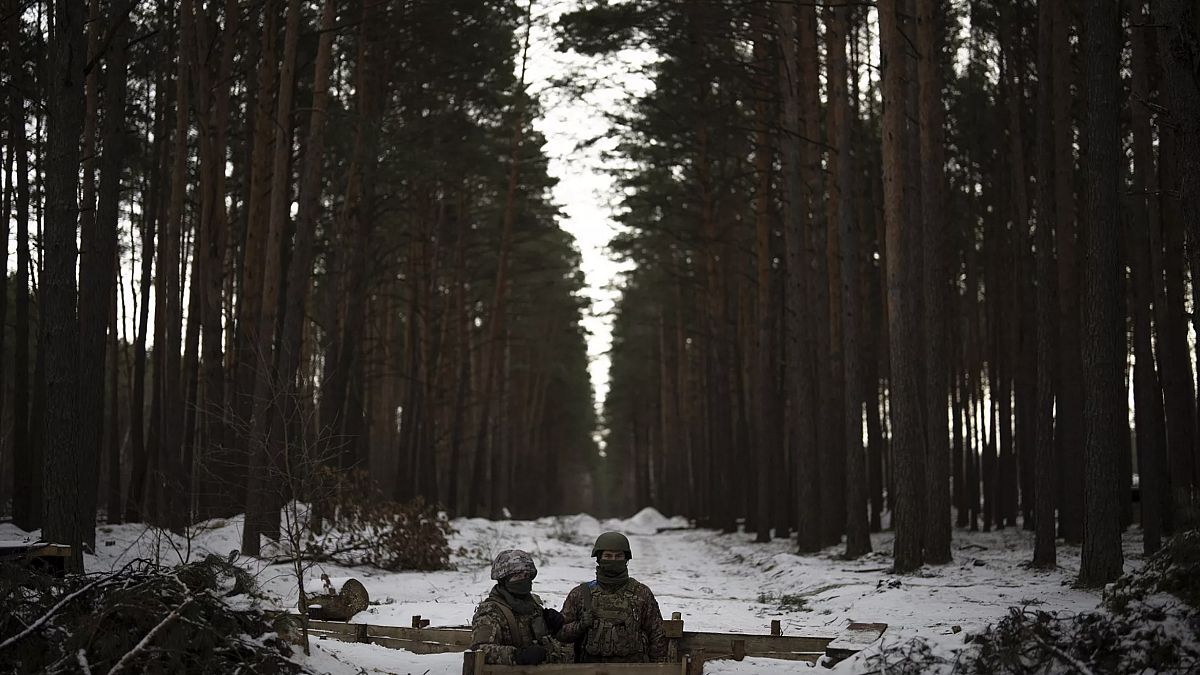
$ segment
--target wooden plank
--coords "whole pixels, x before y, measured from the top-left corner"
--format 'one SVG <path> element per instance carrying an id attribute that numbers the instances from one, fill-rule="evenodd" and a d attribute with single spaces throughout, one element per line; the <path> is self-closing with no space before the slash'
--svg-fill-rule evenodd
<path id="1" fill-rule="evenodd" d="M 728 633 L 684 632 L 680 645 L 680 651 L 695 651 L 699 649 L 718 654 L 733 654 L 735 640 L 745 640 L 745 655 L 754 656 L 770 652 L 797 652 L 808 653 L 825 651 L 827 645 L 834 641 L 835 637 L 775 636 Z"/>
<path id="2" fill-rule="evenodd" d="M 862 650 L 878 640 L 889 625 L 884 623 L 851 623 L 841 632 L 837 638 L 826 646 L 825 653 L 836 662 L 843 660 Z"/>
<path id="3" fill-rule="evenodd" d="M 416 629 L 408 627 L 369 625 L 371 637 L 387 637 L 411 641 L 422 641 L 439 643 L 461 647 L 460 652 L 472 645 L 472 634 L 471 630 L 436 628 L 422 628 Z"/>
<path id="4" fill-rule="evenodd" d="M 309 619 L 308 624 L 310 631 L 317 630 L 336 633 L 345 633 L 353 636 L 356 630 L 355 625 L 357 624 L 343 622 L 319 620 Z"/>
<path id="5" fill-rule="evenodd" d="M 482 675 L 679 675 L 680 664 L 670 663 L 587 663 L 585 664 L 545 664 L 533 666 L 484 665 Z"/>
<path id="6" fill-rule="evenodd" d="M 369 636 L 366 642 L 388 648 L 407 651 L 418 654 L 434 654 L 464 652 L 460 646 L 441 643 L 405 640 L 382 636 Z"/>

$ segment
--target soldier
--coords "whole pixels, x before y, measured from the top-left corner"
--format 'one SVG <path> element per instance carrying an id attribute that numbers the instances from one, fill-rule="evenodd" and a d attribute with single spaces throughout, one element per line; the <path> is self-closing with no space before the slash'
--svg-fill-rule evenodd
<path id="1" fill-rule="evenodd" d="M 577 660 L 581 662 L 640 662 L 665 661 L 667 653 L 667 644 L 659 607 L 653 593 L 647 586 L 628 576 L 627 565 L 632 557 L 628 539 L 619 532 L 605 532 L 596 541 L 591 555 L 597 559 L 596 579 L 580 585 L 571 591 L 564 604 L 562 614 L 565 623 L 557 638 L 564 643 L 575 643 Z"/>
<path id="2" fill-rule="evenodd" d="M 571 650 L 553 638 L 563 625 L 562 615 L 553 609 L 543 608 L 540 598 L 532 593 L 532 581 L 538 572 L 528 552 L 517 550 L 505 550 L 497 555 L 492 565 L 491 578 L 497 582 L 487 598 L 478 606 L 472 621 L 472 649 L 484 653 L 485 663 L 508 665 L 537 665 L 543 663 L 569 663 L 573 661 Z"/>

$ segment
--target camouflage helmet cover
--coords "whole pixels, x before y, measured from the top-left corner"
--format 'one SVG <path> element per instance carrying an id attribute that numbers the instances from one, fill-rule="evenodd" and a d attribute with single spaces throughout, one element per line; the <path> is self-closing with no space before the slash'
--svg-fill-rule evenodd
<path id="1" fill-rule="evenodd" d="M 610 531 L 601 534 L 596 540 L 592 552 L 592 557 L 596 557 L 600 556 L 602 551 L 622 551 L 626 553 L 626 559 L 632 559 L 632 555 L 628 539 L 625 535 L 619 532 Z"/>
<path id="2" fill-rule="evenodd" d="M 491 568 L 491 579 L 499 581 L 518 573 L 526 573 L 532 578 L 536 576 L 537 570 L 530 554 L 522 550 L 513 549 L 502 551 L 496 555 Z"/>

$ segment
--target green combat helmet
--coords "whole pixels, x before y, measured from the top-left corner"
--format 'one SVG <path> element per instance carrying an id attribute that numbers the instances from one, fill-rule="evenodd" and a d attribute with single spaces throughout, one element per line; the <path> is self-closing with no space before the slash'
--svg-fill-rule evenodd
<path id="1" fill-rule="evenodd" d="M 513 549 L 500 552 L 494 559 L 491 570 L 491 579 L 499 581 L 518 573 L 526 573 L 531 579 L 537 575 L 536 567 L 529 553 L 522 550 Z"/>
<path id="2" fill-rule="evenodd" d="M 601 534 L 596 540 L 591 554 L 592 558 L 600 556 L 602 551 L 621 551 L 625 552 L 627 560 L 632 559 L 632 555 L 629 542 L 626 536 L 619 532 L 612 531 Z"/>

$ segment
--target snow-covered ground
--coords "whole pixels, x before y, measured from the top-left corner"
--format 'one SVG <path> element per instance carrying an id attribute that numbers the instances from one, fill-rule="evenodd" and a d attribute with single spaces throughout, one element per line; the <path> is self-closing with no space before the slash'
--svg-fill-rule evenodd
<path id="1" fill-rule="evenodd" d="M 768 633 L 771 619 L 781 619 L 784 635 L 836 635 L 849 621 L 889 623 L 881 642 L 889 644 L 923 635 L 946 654 L 963 647 L 965 637 L 1000 619 L 1010 606 L 1028 604 L 1046 610 L 1076 612 L 1096 609 L 1100 593 L 1071 587 L 1079 565 L 1079 547 L 1059 545 L 1060 570 L 1045 573 L 1027 568 L 1032 555 L 1032 533 L 1013 529 L 987 533 L 955 532 L 953 564 L 927 567 L 915 576 L 889 575 L 891 533 L 872 535 L 874 553 L 855 561 L 841 560 L 835 547 L 811 556 L 794 555 L 790 540 L 755 545 L 752 534 L 723 535 L 710 530 L 656 531 L 687 524 L 647 509 L 628 520 L 599 521 L 587 515 L 543 518 L 535 521 L 456 520 L 453 539 L 455 571 L 392 573 L 327 565 L 312 568 L 307 577 L 357 578 L 367 587 L 374 605 L 354 618 L 356 622 L 408 626 L 414 614 L 429 619 L 432 626 L 462 626 L 468 624 L 476 604 L 490 590 L 489 567 L 492 555 L 506 548 L 530 550 L 539 568 L 534 589 L 548 606 L 559 607 L 572 587 L 593 577 L 595 563 L 589 556 L 592 541 L 602 530 L 613 529 L 629 534 L 633 551 L 630 574 L 653 588 L 665 617 L 681 611 L 687 630 Z M 108 571 L 140 556 L 168 563 L 214 553 L 224 557 L 240 545 L 241 520 L 209 522 L 189 542 L 137 524 L 101 527 L 97 539 L 98 555 L 85 557 L 89 571 Z M 360 673 L 458 674 L 463 660 L 459 654 L 419 655 L 377 646 L 320 641 L 307 663 L 315 670 L 336 675 Z M 289 565 L 269 565 L 243 558 L 240 562 L 255 571 L 261 588 L 282 607 L 295 607 L 297 586 Z M 705 673 L 792 673 L 809 671 L 807 663 L 750 658 L 742 662 L 709 662 Z M 1137 529 L 1125 534 L 1126 571 L 1143 564 Z M 867 651 L 833 669 L 840 673 L 861 672 Z M 0 525 L 0 540 L 22 539 L 29 536 L 8 523 Z"/>

